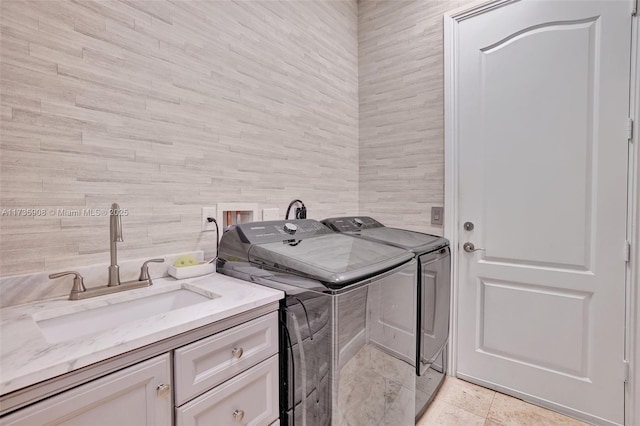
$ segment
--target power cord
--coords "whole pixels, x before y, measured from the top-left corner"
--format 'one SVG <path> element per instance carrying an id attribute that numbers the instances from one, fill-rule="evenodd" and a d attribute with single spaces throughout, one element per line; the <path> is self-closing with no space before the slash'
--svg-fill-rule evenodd
<path id="1" fill-rule="evenodd" d="M 293 349 L 291 338 L 287 327 L 286 323 L 280 321 L 282 327 L 283 327 L 289 347 L 289 352 L 291 360 L 291 368 L 292 372 L 291 379 L 291 384 L 293 400 L 292 407 L 292 426 L 295 426 L 295 407 L 296 403 L 295 392 L 295 367 Z"/>
<path id="2" fill-rule="evenodd" d="M 207 217 L 206 219 L 208 223 L 213 223 L 215 224 L 216 234 L 216 255 L 207 263 L 211 263 L 215 262 L 218 257 L 219 247 L 219 229 L 218 224 L 216 219 L 212 217 Z"/>
<path id="3" fill-rule="evenodd" d="M 288 220 L 291 209 L 295 203 L 301 204 L 300 205 L 300 207 L 296 207 L 295 212 L 295 219 L 306 219 L 307 217 L 307 212 L 306 208 L 304 204 L 301 200 L 297 199 L 294 199 L 289 205 L 286 211 L 285 220 Z"/>
<path id="4" fill-rule="evenodd" d="M 311 329 L 309 320 L 307 310 L 304 304 L 299 298 L 295 297 L 292 297 L 299 302 L 302 307 L 303 308 L 307 324 L 310 337 L 310 340 L 313 341 L 313 334 L 312 329 Z"/>

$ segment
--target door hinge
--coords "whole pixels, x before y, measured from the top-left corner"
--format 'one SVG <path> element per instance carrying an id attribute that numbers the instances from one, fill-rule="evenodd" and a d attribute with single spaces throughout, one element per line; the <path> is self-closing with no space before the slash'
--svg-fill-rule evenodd
<path id="1" fill-rule="evenodd" d="M 627 131 L 627 137 L 630 142 L 633 138 L 634 125 L 634 121 L 632 118 L 628 118 Z"/>
<path id="2" fill-rule="evenodd" d="M 626 241 L 625 246 L 625 253 L 624 258 L 625 256 L 625 262 L 629 263 L 631 256 L 631 245 L 629 241 Z"/>
<path id="3" fill-rule="evenodd" d="M 624 372 L 624 381 L 625 383 L 629 383 L 630 377 L 630 364 L 628 360 L 623 360 Z"/>
<path id="4" fill-rule="evenodd" d="M 638 9 L 640 0 L 635 0 L 633 3 L 632 16 L 637 16 L 638 14 Z"/>

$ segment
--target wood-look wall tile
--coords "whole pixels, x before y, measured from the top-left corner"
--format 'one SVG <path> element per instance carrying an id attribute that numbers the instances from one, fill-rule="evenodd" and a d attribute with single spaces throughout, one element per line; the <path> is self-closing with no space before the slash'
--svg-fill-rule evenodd
<path id="1" fill-rule="evenodd" d="M 430 208 L 444 205 L 444 83 L 442 22 L 444 12 L 458 7 L 458 2 L 453 0 L 430 1 L 408 0 L 360 0 L 358 4 L 359 96 L 359 137 L 360 141 L 359 162 L 360 213 L 373 216 L 389 225 L 442 235 L 443 227 L 430 225 Z"/>
<path id="2" fill-rule="evenodd" d="M 21 217 L 4 215 L 6 216 L 0 216 L 0 222 L 3 224 L 0 227 L 0 235 L 42 233 L 50 232 L 60 228 L 61 219 L 55 216 Z"/>
<path id="3" fill-rule="evenodd" d="M 291 198 L 304 198 L 314 218 L 358 211 L 358 38 L 356 1 L 268 2 L 129 0 L 51 0 L 47 1 L 3 0 L 0 21 L 1 102 L 0 129 L 0 207 L 106 209 L 115 201 L 130 212 L 123 220 L 126 241 L 121 246 L 121 258 L 148 257 L 203 248 L 209 257 L 216 246 L 200 232 L 200 208 L 222 202 L 255 202 L 285 210 Z M 62 215 L 43 218 L 0 218 L 0 234 L 12 236 L 1 242 L 0 276 L 106 262 L 108 217 Z M 53 240 L 59 247 L 36 250 Z"/>
<path id="4" fill-rule="evenodd" d="M 147 15 L 139 13 L 132 13 L 131 8 L 124 8 L 117 2 L 109 2 L 101 0 L 70 0 L 70 3 L 77 7 L 78 10 L 85 9 L 92 12 L 97 16 L 101 16 L 107 19 L 113 20 L 133 28 L 136 20 L 150 21 L 151 17 Z"/>

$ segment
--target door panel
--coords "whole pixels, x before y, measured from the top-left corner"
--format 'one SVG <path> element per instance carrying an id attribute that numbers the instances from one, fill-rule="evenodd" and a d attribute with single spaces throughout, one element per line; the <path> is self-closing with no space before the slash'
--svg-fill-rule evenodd
<path id="1" fill-rule="evenodd" d="M 627 141 L 625 123 L 628 116 L 631 1 L 548 1 L 522 0 L 476 15 L 459 23 L 457 92 L 459 143 L 459 211 L 460 223 L 457 374 L 514 393 L 598 423 L 622 424 L 624 411 L 624 316 L 625 263 L 623 252 L 626 236 Z M 469 253 L 461 249 L 467 240 L 482 250 Z M 468 220 L 476 225 L 472 231 L 465 231 L 461 225 Z"/>
<path id="2" fill-rule="evenodd" d="M 595 94 L 594 65 L 597 60 L 596 42 L 599 37 L 596 21 L 589 19 L 560 24 L 534 25 L 482 50 L 480 56 L 481 88 L 480 109 L 483 113 L 483 124 L 485 131 L 485 184 L 484 211 L 486 219 L 485 232 L 485 258 L 517 264 L 536 264 L 553 267 L 589 270 L 592 218 L 591 209 L 594 128 L 596 124 L 593 101 Z M 535 219 L 537 226 L 522 226 L 524 217 Z"/>
<path id="3" fill-rule="evenodd" d="M 590 294 L 510 282 L 489 281 L 481 279 L 480 286 L 481 290 L 479 314 L 480 333 L 478 347 L 486 353 L 503 357 L 513 362 L 542 367 L 551 370 L 580 377 L 586 377 L 588 331 L 588 310 L 590 299 Z"/>

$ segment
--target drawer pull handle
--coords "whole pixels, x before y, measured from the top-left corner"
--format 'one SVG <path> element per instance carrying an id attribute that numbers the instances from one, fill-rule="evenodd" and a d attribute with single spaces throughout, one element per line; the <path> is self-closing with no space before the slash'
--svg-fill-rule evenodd
<path id="1" fill-rule="evenodd" d="M 243 353 L 243 348 L 241 347 L 239 348 L 234 348 L 232 351 L 232 355 L 233 357 L 238 359 L 242 357 Z"/>
<path id="2" fill-rule="evenodd" d="M 236 421 L 239 422 L 243 419 L 245 414 L 243 410 L 236 410 L 233 412 L 233 416 Z"/>
<path id="3" fill-rule="evenodd" d="M 170 385 L 166 384 L 161 384 L 157 386 L 157 395 L 160 397 L 164 397 L 168 395 L 170 391 L 171 388 Z"/>

